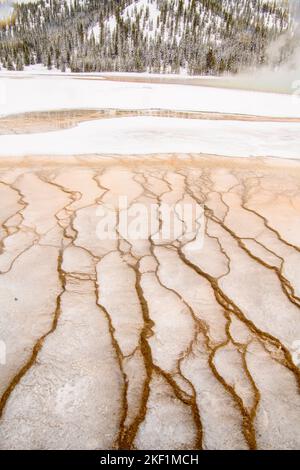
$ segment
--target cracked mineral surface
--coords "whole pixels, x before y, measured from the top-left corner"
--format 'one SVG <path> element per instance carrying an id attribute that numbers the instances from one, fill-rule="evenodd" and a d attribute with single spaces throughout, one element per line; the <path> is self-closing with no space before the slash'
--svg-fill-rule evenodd
<path id="1" fill-rule="evenodd" d="M 273 159 L 235 159 L 195 154 L 173 155 L 47 157 L 1 158 L 0 165 L 0 265 L 1 345 L 5 345 L 6 355 L 0 366 L 0 449 L 300 449 L 300 378 L 299 361 L 300 319 L 300 167 L 297 161 Z M 178 212 L 179 230 L 167 237 L 161 236 L 167 223 L 163 205 L 175 205 L 182 202 L 203 207 L 202 245 L 196 245 L 195 234 L 188 233 Z M 120 226 L 124 213 L 141 206 L 152 210 L 152 221 L 144 237 L 137 238 Z M 111 236 L 100 237 L 99 227 L 102 211 L 109 209 Z M 126 195 L 128 208 L 120 208 L 117 201 Z M 69 125 L 85 117 L 74 115 Z"/>

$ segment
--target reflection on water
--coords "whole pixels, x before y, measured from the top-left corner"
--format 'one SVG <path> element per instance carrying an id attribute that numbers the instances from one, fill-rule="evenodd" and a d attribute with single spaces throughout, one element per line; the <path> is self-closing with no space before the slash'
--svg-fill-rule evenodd
<path id="1" fill-rule="evenodd" d="M 100 109 L 96 110 L 88 109 L 77 109 L 73 110 L 63 110 L 21 113 L 0 118 L 0 135 L 25 134 L 47 132 L 71 128 L 83 122 L 103 119 L 145 116 L 186 119 L 211 120 L 251 122 L 300 122 L 300 118 L 282 118 L 235 114 L 229 114 L 209 112 L 180 111 L 157 109 L 142 109 L 138 110 L 118 109 Z"/>
<path id="2" fill-rule="evenodd" d="M 69 128 L 73 127 L 82 122 L 99 119 L 106 116 L 101 111 L 85 109 L 86 110 L 63 110 L 53 111 L 33 112 L 21 113 L 0 118 L 0 135 L 17 134 L 27 134 L 43 132 L 47 132 Z"/>

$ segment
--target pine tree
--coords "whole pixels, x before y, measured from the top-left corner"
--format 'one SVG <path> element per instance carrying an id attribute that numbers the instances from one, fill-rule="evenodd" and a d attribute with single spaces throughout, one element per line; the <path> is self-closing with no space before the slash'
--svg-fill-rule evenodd
<path id="1" fill-rule="evenodd" d="M 290 48 L 280 48 L 274 62 L 274 66 L 285 60 L 296 42 L 289 30 L 290 21 L 288 10 L 281 2 L 266 2 L 262 0 L 222 0 L 148 0 L 142 7 L 137 4 L 126 13 L 125 8 L 133 4 L 134 0 L 74 0 L 70 2 L 59 0 L 38 0 L 36 3 L 16 4 L 14 20 L 10 25 L 0 23 L 0 63 L 10 67 L 21 67 L 21 62 L 25 66 L 36 63 L 42 63 L 49 69 L 54 66 L 62 70 L 69 67 L 74 71 L 136 71 L 167 72 L 178 73 L 182 67 L 192 74 L 234 72 L 244 67 L 264 63 L 270 60 L 267 54 L 268 45 L 283 32 L 290 34 Z M 150 16 L 153 8 L 158 12 L 157 16 Z"/>
<path id="2" fill-rule="evenodd" d="M 206 73 L 211 74 L 215 71 L 216 64 L 216 60 L 215 55 L 212 49 L 210 48 L 206 55 Z"/>
<path id="3" fill-rule="evenodd" d="M 50 52 L 48 55 L 47 62 L 47 66 L 48 70 L 51 70 L 52 68 L 52 60 Z"/>

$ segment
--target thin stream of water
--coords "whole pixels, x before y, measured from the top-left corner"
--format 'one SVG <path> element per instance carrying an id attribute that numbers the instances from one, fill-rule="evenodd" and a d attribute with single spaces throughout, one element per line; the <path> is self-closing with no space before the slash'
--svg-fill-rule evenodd
<path id="1" fill-rule="evenodd" d="M 229 114 L 210 112 L 178 111 L 162 109 L 74 109 L 72 110 L 60 110 L 52 111 L 32 112 L 16 114 L 0 118 L 0 135 L 25 134 L 30 134 L 55 131 L 74 127 L 83 122 L 106 119 L 143 116 L 201 120 L 253 122 L 300 122 L 300 118 L 293 118 L 269 117 L 240 114 Z"/>

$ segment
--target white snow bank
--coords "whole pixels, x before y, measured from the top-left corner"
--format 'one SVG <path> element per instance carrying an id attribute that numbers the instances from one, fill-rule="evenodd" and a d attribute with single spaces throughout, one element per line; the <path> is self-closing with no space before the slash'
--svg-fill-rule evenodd
<path id="1" fill-rule="evenodd" d="M 192 86 L 115 82 L 96 78 L 92 80 L 67 77 L 38 76 L 29 78 L 9 78 L 2 75 L 0 82 L 0 115 L 30 111 L 83 108 L 119 108 L 138 109 L 153 108 L 204 111 L 286 117 L 300 117 L 300 97 L 288 95 Z"/>
<path id="2" fill-rule="evenodd" d="M 167 153 L 171 152 L 182 153 L 204 153 L 242 157 L 256 156 L 263 157 L 271 156 L 275 157 L 300 159 L 300 124 L 232 122 L 210 121 L 200 121 L 166 118 L 144 117 L 131 117 L 87 122 L 80 124 L 77 128 L 40 134 L 0 136 L 0 155 L 4 156 L 17 155 L 41 155 L 109 153 L 128 154 Z"/>

